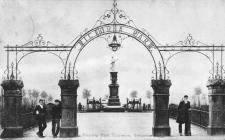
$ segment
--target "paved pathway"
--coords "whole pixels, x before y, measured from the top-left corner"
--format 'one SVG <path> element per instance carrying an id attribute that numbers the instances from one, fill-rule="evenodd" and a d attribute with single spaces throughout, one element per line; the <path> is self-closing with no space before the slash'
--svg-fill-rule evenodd
<path id="1" fill-rule="evenodd" d="M 131 139 L 135 140 L 140 139 L 177 139 L 202 139 L 206 140 L 210 139 L 225 139 L 225 137 L 208 137 L 205 130 L 195 125 L 191 125 L 192 135 L 191 137 L 179 136 L 177 129 L 177 124 L 174 119 L 170 119 L 171 133 L 172 137 L 152 137 L 152 113 L 78 113 L 78 121 L 79 133 L 79 137 L 75 138 L 69 138 L 67 139 L 84 140 L 88 140 L 92 139 L 96 140 L 107 139 L 124 139 L 122 140 Z M 40 139 L 36 136 L 37 128 L 34 128 L 30 130 L 25 132 L 24 137 L 18 139 Z M 47 129 L 45 130 L 44 135 L 47 136 L 43 139 L 53 139 L 51 133 L 51 123 L 48 123 Z M 56 139 L 62 139 L 61 137 Z"/>

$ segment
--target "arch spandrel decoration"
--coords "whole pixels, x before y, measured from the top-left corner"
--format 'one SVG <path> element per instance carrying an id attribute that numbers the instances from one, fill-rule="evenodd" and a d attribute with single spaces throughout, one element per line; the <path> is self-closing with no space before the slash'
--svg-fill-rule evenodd
<path id="1" fill-rule="evenodd" d="M 107 41 L 112 40 L 112 36 L 115 35 L 119 38 L 121 42 L 120 43 L 125 39 L 129 37 L 130 37 L 136 40 L 142 44 L 148 51 L 153 60 L 154 64 L 154 69 L 155 79 L 162 78 L 160 79 L 165 79 L 166 77 L 165 66 L 162 55 L 154 42 L 149 34 L 146 33 L 146 31 L 143 31 L 137 28 L 132 20 L 126 15 L 124 11 L 118 9 L 117 7 L 117 3 L 114 1 L 112 9 L 105 12 L 104 15 L 99 18 L 93 28 L 89 30 L 87 30 L 82 34 L 78 37 L 70 51 L 66 61 L 65 70 L 65 76 L 72 72 L 72 79 L 76 78 L 77 77 L 73 74 L 76 73 L 76 63 L 79 56 L 82 51 L 87 45 L 87 44 L 95 39 L 100 37 L 105 39 Z M 163 67 L 161 69 L 157 68 L 158 64 Z M 68 69 L 72 69 L 68 72 Z M 72 63 L 72 67 L 70 66 Z"/>

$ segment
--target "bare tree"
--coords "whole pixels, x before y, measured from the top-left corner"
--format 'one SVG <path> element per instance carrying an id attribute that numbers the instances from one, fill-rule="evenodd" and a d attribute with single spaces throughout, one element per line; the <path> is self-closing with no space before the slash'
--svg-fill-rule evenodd
<path id="1" fill-rule="evenodd" d="M 27 91 L 24 89 L 22 89 L 22 97 L 25 97 L 27 95 Z"/>
<path id="2" fill-rule="evenodd" d="M 202 94 L 201 99 L 202 103 L 200 104 L 205 105 L 207 105 L 207 96 L 204 92 L 204 94 Z"/>
<path id="3" fill-rule="evenodd" d="M 83 94 L 83 98 L 86 99 L 88 99 L 91 95 L 91 90 L 89 90 L 85 88 L 84 87 L 82 94 Z"/>
<path id="4" fill-rule="evenodd" d="M 150 100 L 150 104 L 151 104 L 152 94 L 153 93 L 149 90 L 147 90 L 146 93 L 146 97 Z"/>
<path id="5" fill-rule="evenodd" d="M 147 90 L 146 93 L 146 97 L 149 99 L 153 98 L 152 97 L 152 92 L 149 90 Z"/>
<path id="6" fill-rule="evenodd" d="M 47 99 L 48 95 L 46 91 L 42 91 L 40 95 L 42 97 L 40 98 Z"/>
<path id="7" fill-rule="evenodd" d="M 48 95 L 48 100 L 47 98 L 48 102 L 52 102 L 53 100 L 53 99 L 52 95 Z"/>
<path id="8" fill-rule="evenodd" d="M 191 101 L 194 107 L 197 105 L 196 100 L 196 95 L 194 93 L 191 97 Z"/>
<path id="9" fill-rule="evenodd" d="M 27 110 L 29 107 L 33 107 L 31 106 L 31 102 L 29 98 L 24 96 L 22 99 L 22 103 L 23 111 Z"/>
<path id="10" fill-rule="evenodd" d="M 39 96 L 40 94 L 38 90 L 33 89 L 31 93 L 31 97 L 33 98 L 33 105 L 36 105 L 38 101 Z"/>
<path id="11" fill-rule="evenodd" d="M 138 93 L 136 90 L 133 90 L 130 94 L 131 99 L 132 98 L 136 98 Z"/>
<path id="12" fill-rule="evenodd" d="M 197 98 L 197 106 L 200 106 L 201 105 L 200 100 L 200 96 L 202 93 L 201 87 L 197 87 L 194 89 L 195 93 L 195 94 Z"/>

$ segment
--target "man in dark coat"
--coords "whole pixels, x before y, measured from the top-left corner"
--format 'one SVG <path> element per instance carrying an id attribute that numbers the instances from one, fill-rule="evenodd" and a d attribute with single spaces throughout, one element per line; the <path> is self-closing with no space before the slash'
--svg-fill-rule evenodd
<path id="1" fill-rule="evenodd" d="M 188 97 L 186 94 L 183 99 L 179 104 L 178 109 L 178 113 L 177 120 L 176 120 L 178 124 L 179 122 L 179 132 L 181 136 L 182 134 L 182 125 L 184 122 L 185 126 L 185 134 L 186 136 L 190 135 L 190 120 L 189 116 L 190 102 L 188 101 Z"/>
<path id="2" fill-rule="evenodd" d="M 51 114 L 52 114 L 52 133 L 53 137 L 57 137 L 58 133 L 59 133 L 60 126 L 61 112 L 62 111 L 61 106 L 61 102 L 59 100 L 55 100 L 55 105 L 53 106 Z"/>
<path id="3" fill-rule="evenodd" d="M 44 104 L 44 100 L 42 98 L 41 100 L 40 98 L 39 103 L 35 108 L 33 113 L 35 116 L 38 122 L 39 130 L 36 134 L 40 137 L 44 137 L 43 134 L 43 132 L 47 126 L 46 121 L 47 112 L 46 108 Z"/>
<path id="4" fill-rule="evenodd" d="M 78 107 L 78 111 L 82 111 L 82 105 L 79 101 Z"/>

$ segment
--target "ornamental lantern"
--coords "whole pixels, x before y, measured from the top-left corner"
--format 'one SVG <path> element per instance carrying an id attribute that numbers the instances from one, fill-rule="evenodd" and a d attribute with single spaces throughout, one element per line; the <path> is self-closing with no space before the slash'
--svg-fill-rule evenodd
<path id="1" fill-rule="evenodd" d="M 119 47 L 121 47 L 121 45 L 117 40 L 117 38 L 115 34 L 114 34 L 112 42 L 108 45 L 112 50 L 113 52 L 114 50 L 114 52 L 118 50 Z"/>

